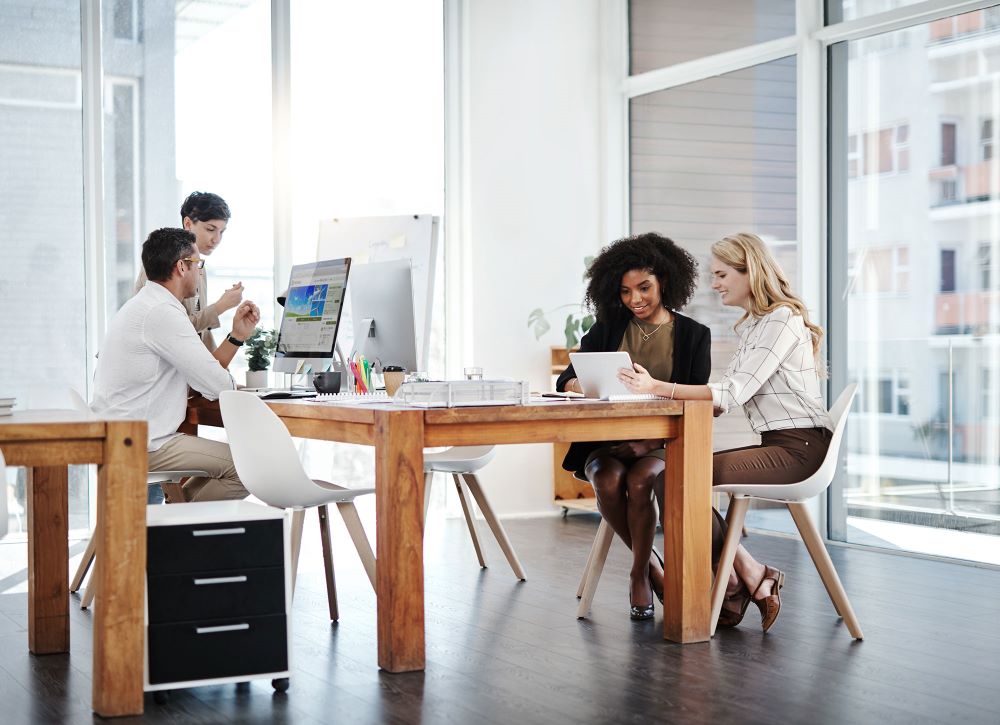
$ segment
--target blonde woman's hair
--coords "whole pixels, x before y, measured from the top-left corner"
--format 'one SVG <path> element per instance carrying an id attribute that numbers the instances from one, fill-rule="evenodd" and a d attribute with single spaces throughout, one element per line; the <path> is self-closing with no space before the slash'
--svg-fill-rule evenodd
<path id="1" fill-rule="evenodd" d="M 818 373 L 825 378 L 826 366 L 820 355 L 820 349 L 824 332 L 821 327 L 811 322 L 805 305 L 792 291 L 789 281 L 768 248 L 758 236 L 747 233 L 739 233 L 725 237 L 712 245 L 711 253 L 722 262 L 749 277 L 750 295 L 748 310 L 738 322 L 737 328 L 751 315 L 761 317 L 782 306 L 788 306 L 801 317 L 812 338 L 812 346 Z"/>

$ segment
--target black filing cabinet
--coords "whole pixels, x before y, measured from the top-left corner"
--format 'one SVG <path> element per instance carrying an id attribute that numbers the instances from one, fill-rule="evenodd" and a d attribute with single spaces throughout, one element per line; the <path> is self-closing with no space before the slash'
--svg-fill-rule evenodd
<path id="1" fill-rule="evenodd" d="M 146 691 L 270 678 L 277 689 L 284 690 L 288 685 L 290 591 L 287 518 L 283 511 L 254 504 L 230 501 L 147 507 L 148 547 L 147 570 Z"/>

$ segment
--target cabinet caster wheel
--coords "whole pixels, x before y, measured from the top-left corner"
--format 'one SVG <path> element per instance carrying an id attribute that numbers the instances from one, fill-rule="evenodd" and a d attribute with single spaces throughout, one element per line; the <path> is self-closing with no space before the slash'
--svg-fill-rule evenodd
<path id="1" fill-rule="evenodd" d="M 276 678 L 271 681 L 272 686 L 276 692 L 283 693 L 288 690 L 290 685 L 289 678 Z"/>
<path id="2" fill-rule="evenodd" d="M 169 695 L 169 691 L 165 690 L 162 690 L 153 692 L 153 696 L 154 702 L 158 705 L 164 705 L 168 703 L 170 698 Z"/>

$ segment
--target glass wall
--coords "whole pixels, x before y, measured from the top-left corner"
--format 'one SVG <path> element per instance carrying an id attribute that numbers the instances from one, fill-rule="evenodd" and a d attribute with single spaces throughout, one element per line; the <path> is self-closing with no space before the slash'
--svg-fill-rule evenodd
<path id="1" fill-rule="evenodd" d="M 103 40 L 105 80 L 105 235 L 109 318 L 131 296 L 141 264 L 140 247 L 151 229 L 182 225 L 179 210 L 185 195 L 195 190 L 216 192 L 227 201 L 233 215 L 220 245 L 207 259 L 209 298 L 201 304 L 212 304 L 232 283 L 243 282 L 245 298 L 259 303 L 264 327 L 274 326 L 272 205 L 270 3 L 266 0 L 243 0 L 222 5 L 205 2 L 175 3 L 170 0 L 147 0 L 143 2 L 106 2 L 103 14 Z M 214 333 L 218 341 L 228 332 L 233 315 L 229 310 Z M 239 354 L 231 368 L 238 373 L 245 369 L 245 358 Z"/>
<path id="2" fill-rule="evenodd" d="M 86 268 L 83 209 L 80 2 L 61 0 L 38 6 L 28 3 L 0 2 L 0 121 L 0 338 L 7 343 L 0 371 L 0 397 L 15 397 L 19 407 L 65 407 L 67 388 L 86 389 Z M 13 469 L 0 479 L 0 495 L 6 498 L 11 538 L 22 541 L 25 528 L 25 470 Z M 88 478 L 86 468 L 73 468 L 70 477 L 70 528 L 86 527 L 88 519 Z"/>
<path id="3" fill-rule="evenodd" d="M 843 309 L 845 327 L 834 331 L 834 344 L 845 346 L 846 379 L 859 383 L 859 393 L 848 428 L 846 473 L 833 530 L 848 541 L 889 545 L 1000 563 L 1000 316 L 1000 290 L 996 262 L 1000 248 L 1000 170 L 997 154 L 1000 95 L 1000 17 L 992 10 L 978 11 L 860 40 L 832 50 L 831 73 L 845 80 L 843 98 L 833 98 L 842 129 L 834 144 L 844 180 L 832 192 L 843 197 L 844 219 L 835 258 L 845 269 L 842 285 L 831 291 L 831 305 Z M 956 538 L 952 531 L 968 532 L 982 538 Z"/>

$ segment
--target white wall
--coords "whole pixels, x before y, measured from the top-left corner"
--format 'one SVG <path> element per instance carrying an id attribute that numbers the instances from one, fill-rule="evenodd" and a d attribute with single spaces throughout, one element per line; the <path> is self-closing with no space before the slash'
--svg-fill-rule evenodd
<path id="1" fill-rule="evenodd" d="M 472 304 L 470 355 L 462 364 L 482 366 L 486 374 L 528 380 L 536 390 L 549 388 L 549 345 L 561 345 L 564 314 L 550 317 L 554 330 L 537 342 L 525 322 L 535 307 L 551 308 L 582 299 L 582 259 L 608 241 L 602 238 L 601 158 L 600 19 L 598 0 L 505 0 L 462 3 L 464 124 L 462 135 L 465 187 L 464 249 L 473 278 L 465 303 Z M 504 515 L 553 511 L 551 445 L 504 446 L 481 476 L 497 511 Z"/>

